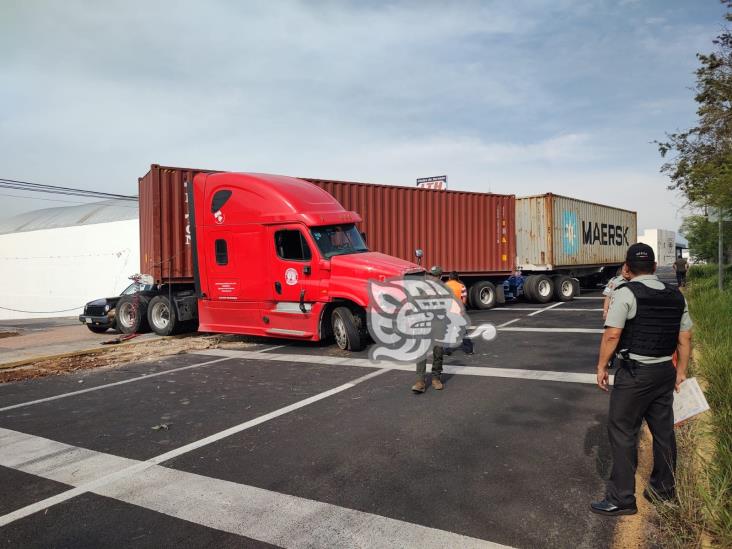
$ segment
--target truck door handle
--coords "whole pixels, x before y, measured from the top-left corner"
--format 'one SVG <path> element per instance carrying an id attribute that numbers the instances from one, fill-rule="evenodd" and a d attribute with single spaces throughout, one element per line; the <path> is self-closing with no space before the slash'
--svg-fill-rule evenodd
<path id="1" fill-rule="evenodd" d="M 306 275 L 310 275 L 311 273 L 311 266 L 309 265 L 305 265 L 303 268 L 303 273 Z"/>
<path id="2" fill-rule="evenodd" d="M 282 287 L 280 282 L 279 281 L 275 281 L 274 284 L 275 290 L 277 294 L 281 294 L 282 292 Z"/>

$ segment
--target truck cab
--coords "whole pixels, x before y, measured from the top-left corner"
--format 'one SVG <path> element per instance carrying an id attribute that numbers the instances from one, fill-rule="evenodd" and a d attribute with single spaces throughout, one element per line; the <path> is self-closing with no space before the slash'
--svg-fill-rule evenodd
<path id="1" fill-rule="evenodd" d="M 199 331 L 278 337 L 316 341 L 333 335 L 340 348 L 356 351 L 364 347 L 367 336 L 365 313 L 368 302 L 368 279 L 378 280 L 421 272 L 422 268 L 413 263 L 383 254 L 369 251 L 355 224 L 362 220 L 357 213 L 345 210 L 329 193 L 306 181 L 286 176 L 249 173 L 197 173 L 188 189 L 188 204 Z"/>

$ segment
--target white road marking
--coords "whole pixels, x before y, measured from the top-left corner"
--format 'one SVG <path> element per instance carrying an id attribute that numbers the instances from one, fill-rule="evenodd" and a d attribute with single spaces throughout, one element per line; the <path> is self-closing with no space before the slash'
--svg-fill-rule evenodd
<path id="1" fill-rule="evenodd" d="M 76 487 L 63 493 L 23 509 L 0 517 L 0 527 L 29 514 L 21 511 L 31 508 L 36 512 L 67 499 L 69 494 L 78 495 L 88 491 L 204 526 L 284 547 L 369 547 L 384 548 L 409 546 L 432 548 L 444 547 L 510 549 L 499 544 L 361 511 L 237 483 L 171 469 L 149 462 L 136 461 L 72 446 L 39 437 L 0 428 L 0 464 L 12 468 Z M 88 463 L 95 463 L 94 473 L 86 472 L 81 478 L 76 473 L 86 468 Z M 121 467 L 116 473 L 103 474 Z"/>
<path id="2" fill-rule="evenodd" d="M 529 308 L 505 307 L 495 307 L 497 308 L 490 309 L 490 311 L 503 312 L 529 311 L 534 311 L 544 309 L 542 308 Z"/>
<path id="3" fill-rule="evenodd" d="M 245 430 L 353 387 L 366 380 L 387 372 L 390 369 L 381 369 L 358 378 L 352 381 L 271 412 L 175 449 L 142 462 L 131 460 L 132 464 L 125 467 L 123 462 L 115 462 L 123 468 L 102 476 L 93 477 L 81 483 L 75 488 L 19 509 L 0 518 L 0 527 L 9 523 L 77 496 L 85 492 L 93 491 L 107 484 L 140 472 L 152 466 L 169 460 Z M 28 452 L 23 452 L 23 439 L 18 440 L 18 436 L 24 437 L 33 441 L 41 438 L 0 428 L 0 464 L 18 462 L 17 455 L 21 456 L 20 463 L 16 463 L 16 468 L 21 469 L 20 464 L 29 462 L 24 457 Z M 56 459 L 75 464 L 74 455 L 66 451 L 57 451 L 50 454 Z M 88 459 L 88 454 L 81 454 L 76 457 L 84 461 Z M 255 356 L 266 356 L 256 352 L 250 352 Z M 104 467 L 97 466 L 95 470 L 104 470 Z M 13 448 L 18 442 L 22 443 L 19 447 Z M 51 465 L 56 462 L 52 458 Z"/>
<path id="4" fill-rule="evenodd" d="M 544 333 L 582 333 L 601 334 L 605 331 L 602 329 L 571 328 L 546 328 L 524 327 L 509 327 L 503 328 L 499 327 L 499 331 L 533 332 Z"/>
<path id="5" fill-rule="evenodd" d="M 554 304 L 547 307 L 542 308 L 536 311 L 529 314 L 528 316 L 534 316 L 539 314 L 547 310 L 553 309 L 563 304 L 563 302 L 558 302 Z"/>
<path id="6" fill-rule="evenodd" d="M 520 318 L 516 318 L 516 319 L 511 320 L 496 327 L 499 329 L 514 323 L 520 320 Z"/>
<path id="7" fill-rule="evenodd" d="M 591 299 L 599 300 L 603 300 L 604 298 L 604 296 L 581 296 L 573 298 L 576 299 L 580 299 L 593 300 Z"/>
<path id="8" fill-rule="evenodd" d="M 576 308 L 562 307 L 561 309 L 557 309 L 553 312 L 583 312 L 587 311 L 594 312 L 600 312 L 604 310 L 601 308 Z"/>
<path id="9" fill-rule="evenodd" d="M 278 345 L 270 347 L 262 349 L 255 351 L 261 353 L 267 352 L 285 347 L 288 345 Z"/>
<path id="10" fill-rule="evenodd" d="M 370 359 L 356 358 L 324 357 L 309 355 L 268 353 L 264 354 L 248 351 L 222 350 L 211 350 L 223 356 L 248 360 L 263 360 L 281 362 L 291 362 L 307 364 L 314 364 L 312 363 L 354 366 L 368 368 L 381 368 L 387 370 L 414 372 L 414 364 L 383 361 L 372 362 Z M 596 374 L 592 374 L 552 371 L 530 370 L 507 368 L 498 368 L 483 366 L 465 366 L 445 364 L 443 368 L 443 373 L 487 377 L 498 377 L 507 378 L 592 384 L 596 384 Z"/>
<path id="11" fill-rule="evenodd" d="M 47 402 L 78 395 L 94 391 L 148 379 L 163 375 L 187 370 L 220 362 L 227 359 L 222 358 L 213 360 L 158 372 L 127 379 L 84 389 L 26 402 L 12 405 L 0 408 L 0 412 Z M 198 354 L 209 355 L 209 353 L 202 351 Z"/>

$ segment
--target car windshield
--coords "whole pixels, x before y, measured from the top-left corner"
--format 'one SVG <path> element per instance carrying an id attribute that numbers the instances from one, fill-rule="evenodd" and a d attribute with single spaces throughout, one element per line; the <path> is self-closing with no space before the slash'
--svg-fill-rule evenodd
<path id="1" fill-rule="evenodd" d="M 311 228 L 311 233 L 318 247 L 324 258 L 328 259 L 336 255 L 341 255 L 367 252 L 368 249 L 361 235 L 356 228 L 354 224 L 344 224 Z"/>
<path id="2" fill-rule="evenodd" d="M 133 283 L 124 290 L 122 291 L 120 295 L 130 295 L 135 293 L 139 291 L 148 291 L 152 289 L 152 285 L 139 284 Z"/>

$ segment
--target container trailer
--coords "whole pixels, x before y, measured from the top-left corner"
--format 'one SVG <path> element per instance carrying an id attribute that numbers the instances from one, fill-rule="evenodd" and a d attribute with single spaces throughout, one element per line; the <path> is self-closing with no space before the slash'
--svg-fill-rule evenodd
<path id="1" fill-rule="evenodd" d="M 412 259 L 415 247 L 424 250 L 425 265 L 439 264 L 445 272 L 456 271 L 467 287 L 470 307 L 488 310 L 508 298 L 521 297 L 544 304 L 552 300 L 567 301 L 579 295 L 581 285 L 590 286 L 610 279 L 623 262 L 626 249 L 637 238 L 636 213 L 625 210 L 552 194 L 519 198 L 509 195 L 427 189 L 305 178 L 329 192 L 347 209 L 358 211 L 364 220 L 360 225 L 373 249 L 405 259 Z"/>
<path id="2" fill-rule="evenodd" d="M 552 194 L 519 198 L 507 195 L 256 174 L 241 174 L 154 165 L 139 181 L 141 261 L 140 271 L 154 290 L 121 297 L 116 306 L 116 325 L 125 333 L 149 329 L 166 336 L 187 323 L 198 323 L 198 330 L 314 340 L 334 336 L 341 349 L 361 349 L 366 338 L 365 310 L 368 303 L 367 281 L 398 276 L 423 276 L 425 267 L 437 264 L 446 272 L 457 271 L 467 287 L 470 307 L 487 310 L 508 299 L 521 297 L 543 303 L 553 300 L 568 301 L 579 294 L 580 282 L 590 285 L 608 279 L 622 263 L 626 248 L 637 240 L 636 213 Z"/>

